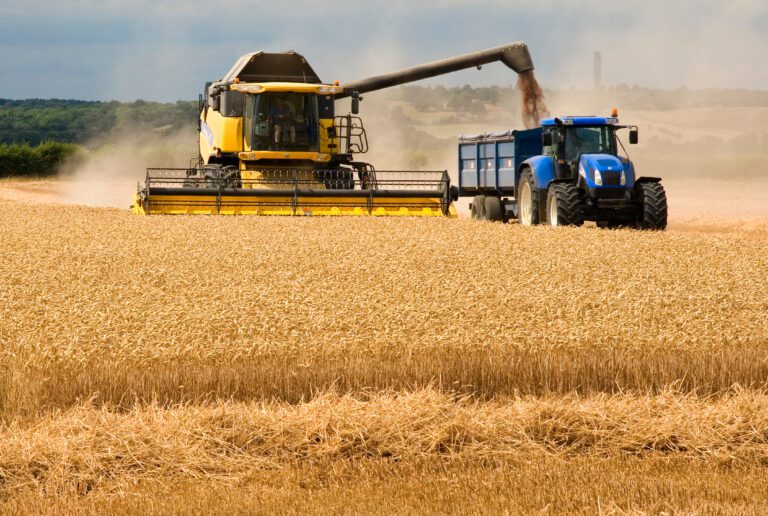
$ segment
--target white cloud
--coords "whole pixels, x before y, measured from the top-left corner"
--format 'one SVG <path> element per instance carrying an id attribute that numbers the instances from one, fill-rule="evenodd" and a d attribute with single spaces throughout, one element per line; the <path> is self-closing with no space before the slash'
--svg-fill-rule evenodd
<path id="1" fill-rule="evenodd" d="M 547 87 L 590 86 L 592 50 L 603 51 L 606 84 L 633 83 L 655 87 L 722 87 L 768 88 L 768 67 L 762 65 L 762 51 L 768 47 L 768 2 L 752 0 L 693 0 L 626 2 L 595 0 L 484 1 L 447 0 L 419 3 L 402 0 L 355 2 L 341 0 L 268 2 L 264 1 L 226 0 L 214 3 L 195 0 L 162 2 L 145 0 L 132 1 L 74 0 L 66 3 L 37 0 L 0 5 L 0 51 L 5 58 L 0 73 L 0 91 L 4 97 L 28 96 L 131 99 L 141 97 L 169 100 L 194 97 L 205 81 L 219 77 L 240 54 L 256 49 L 277 50 L 295 49 L 307 57 L 324 80 L 351 80 L 405 66 L 522 39 L 529 43 L 541 80 Z M 467 72 L 438 80 L 448 84 L 508 83 L 514 80 L 503 66 L 492 66 L 480 72 Z M 32 69 L 35 85 L 17 80 Z"/>

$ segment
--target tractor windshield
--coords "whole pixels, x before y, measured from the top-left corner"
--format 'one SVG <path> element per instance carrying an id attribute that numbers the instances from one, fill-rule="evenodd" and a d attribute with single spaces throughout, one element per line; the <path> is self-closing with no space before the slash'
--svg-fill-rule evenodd
<path id="1" fill-rule="evenodd" d="M 246 102 L 244 128 L 246 142 L 250 143 L 251 151 L 293 151 L 314 152 L 318 151 L 317 124 L 317 103 L 315 94 L 281 93 L 267 93 L 248 97 Z"/>
<path id="2" fill-rule="evenodd" d="M 570 161 L 574 161 L 578 160 L 581 154 L 616 154 L 614 134 L 613 128 L 608 126 L 571 126 L 566 129 L 565 147 L 566 153 L 566 160 Z"/>

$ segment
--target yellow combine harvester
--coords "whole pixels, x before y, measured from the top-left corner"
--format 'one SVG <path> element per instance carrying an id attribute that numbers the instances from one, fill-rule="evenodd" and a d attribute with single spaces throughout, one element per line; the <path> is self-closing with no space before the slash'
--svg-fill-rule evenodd
<path id="1" fill-rule="evenodd" d="M 187 169 L 148 168 L 145 185 L 134 195 L 132 210 L 140 214 L 347 215 L 400 216 L 456 216 L 452 203 L 457 197 L 457 189 L 451 186 L 448 171 L 381 171 L 354 157 L 369 150 L 366 132 L 358 116 L 360 94 L 498 61 L 520 73 L 532 70 L 533 66 L 526 44 L 520 42 L 468 54 L 346 84 L 324 84 L 303 57 L 295 52 L 275 53 L 255 52 L 242 56 L 221 80 L 207 84 L 200 100 L 199 133 L 199 158 Z M 335 100 L 351 97 L 351 114 L 336 116 Z"/>

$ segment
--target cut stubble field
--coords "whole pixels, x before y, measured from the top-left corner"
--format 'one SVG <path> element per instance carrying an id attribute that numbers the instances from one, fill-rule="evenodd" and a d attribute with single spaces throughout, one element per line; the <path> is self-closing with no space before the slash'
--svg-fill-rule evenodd
<path id="1" fill-rule="evenodd" d="M 764 512 L 768 500 L 765 467 L 768 462 L 768 238 L 758 217 L 751 232 L 712 231 L 713 221 L 673 223 L 668 232 L 506 226 L 465 220 L 137 217 L 124 210 L 49 204 L 0 200 L 0 239 L 5 247 L 0 269 L 0 485 L 8 510 L 96 512 L 134 507 L 139 511 L 280 510 L 515 511 L 675 510 Z"/>

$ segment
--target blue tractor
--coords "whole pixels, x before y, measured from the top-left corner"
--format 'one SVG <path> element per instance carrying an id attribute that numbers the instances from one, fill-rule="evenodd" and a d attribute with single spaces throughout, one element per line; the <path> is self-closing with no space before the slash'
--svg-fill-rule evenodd
<path id="1" fill-rule="evenodd" d="M 536 129 L 462 136 L 459 142 L 459 163 L 458 184 L 459 196 L 473 196 L 471 211 L 473 219 L 496 221 L 518 220 L 521 225 L 542 224 L 580 226 L 586 221 L 595 221 L 599 227 L 636 227 L 641 229 L 664 230 L 667 224 L 667 200 L 660 178 L 636 176 L 635 170 L 618 136 L 619 130 L 628 129 L 629 144 L 638 143 L 638 127 L 620 125 L 617 117 L 571 116 L 544 119 Z"/>

